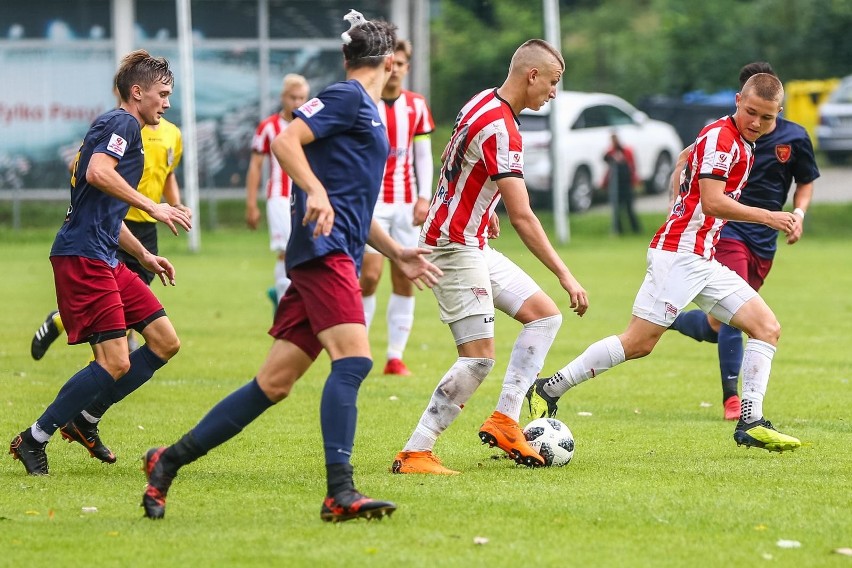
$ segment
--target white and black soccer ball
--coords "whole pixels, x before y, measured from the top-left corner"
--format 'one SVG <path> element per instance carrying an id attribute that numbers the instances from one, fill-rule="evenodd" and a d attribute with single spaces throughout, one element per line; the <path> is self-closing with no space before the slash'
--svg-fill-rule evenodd
<path id="1" fill-rule="evenodd" d="M 524 435 L 530 446 L 537 451 L 544 458 L 546 466 L 563 466 L 569 463 L 573 456 L 575 445 L 574 438 L 569 428 L 562 422 L 553 418 L 539 418 L 530 422 L 523 430 Z"/>

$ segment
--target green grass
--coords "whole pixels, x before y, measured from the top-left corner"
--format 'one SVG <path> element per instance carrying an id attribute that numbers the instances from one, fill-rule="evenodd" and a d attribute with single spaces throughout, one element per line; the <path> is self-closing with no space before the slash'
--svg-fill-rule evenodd
<path id="1" fill-rule="evenodd" d="M 385 336 L 381 306 L 372 335 L 377 368 L 361 389 L 355 459 L 357 485 L 366 493 L 398 502 L 399 510 L 390 520 L 325 525 L 318 515 L 325 484 L 317 405 L 329 363 L 323 355 L 285 401 L 262 416 L 241 435 L 183 470 L 173 486 L 166 518 L 160 523 L 143 519 L 139 503 L 144 484 L 138 457 L 150 446 L 174 442 L 224 396 L 253 377 L 268 350 L 271 307 L 265 295 L 274 264 L 264 234 L 235 229 L 204 233 L 202 254 L 186 253 L 185 240 L 162 235 L 163 250 L 177 266 L 177 288 L 155 288 L 182 338 L 182 350 L 150 383 L 109 412 L 101 429 L 120 461 L 107 467 L 56 437 L 50 445 L 51 476 L 30 478 L 8 455 L 0 461 L 0 566 L 365 566 L 720 566 L 764 564 L 776 566 L 850 566 L 833 548 L 852 547 L 850 426 L 852 394 L 849 348 L 852 315 L 849 206 L 810 208 L 806 238 L 794 247 L 783 246 L 763 293 L 784 326 L 765 405 L 768 417 L 781 429 L 804 439 L 800 451 L 780 455 L 736 446 L 722 414 L 715 348 L 671 333 L 650 357 L 626 364 L 572 392 L 559 411 L 578 441 L 574 461 L 564 468 L 530 470 L 515 466 L 478 442 L 478 426 L 493 409 L 518 324 L 500 315 L 497 324 L 498 365 L 436 447 L 445 464 L 464 473 L 452 478 L 390 475 L 387 468 L 415 425 L 438 379 L 456 358 L 449 330 L 438 321 L 435 301 L 427 291 L 418 296 L 416 324 L 406 358 L 414 378 L 382 377 Z M 52 230 L 0 231 L 4 275 L 0 281 L 0 399 L 0 433 L 9 439 L 38 416 L 65 380 L 88 360 L 88 347 L 57 344 L 37 363 L 27 353 L 31 335 L 55 302 L 48 256 Z M 526 268 L 565 310 L 565 323 L 546 363 L 545 373 L 561 367 L 595 340 L 624 330 L 643 273 L 647 237 L 611 238 L 604 214 L 572 217 L 572 243 L 559 250 L 591 296 L 591 309 L 582 320 L 572 315 L 555 279 L 524 249 L 505 222 L 497 247 Z M 779 538 L 801 541 L 799 549 L 777 548 Z M 660 215 L 644 216 L 646 230 L 658 226 Z M 473 537 L 486 537 L 487 544 L 475 546 Z"/>

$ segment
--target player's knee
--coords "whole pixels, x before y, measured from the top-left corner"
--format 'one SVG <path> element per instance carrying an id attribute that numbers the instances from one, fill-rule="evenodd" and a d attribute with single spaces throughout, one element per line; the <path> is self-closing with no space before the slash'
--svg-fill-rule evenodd
<path id="1" fill-rule="evenodd" d="M 773 315 L 772 317 L 762 318 L 759 322 L 757 327 L 752 335 L 753 338 L 775 345 L 778 343 L 781 333 L 781 324 Z"/>
<path id="2" fill-rule="evenodd" d="M 375 294 L 378 284 L 379 278 L 372 275 L 362 274 L 360 281 L 363 296 L 370 296 Z"/>
<path id="3" fill-rule="evenodd" d="M 129 360 L 129 356 L 123 357 L 112 357 L 103 362 L 98 361 L 105 370 L 111 375 L 114 380 L 117 380 L 124 376 L 129 370 L 131 365 Z"/>
<path id="4" fill-rule="evenodd" d="M 165 361 L 169 360 L 177 354 L 181 346 L 179 338 L 176 334 L 171 334 L 165 337 L 159 337 L 149 343 L 149 347 L 157 356 Z"/>

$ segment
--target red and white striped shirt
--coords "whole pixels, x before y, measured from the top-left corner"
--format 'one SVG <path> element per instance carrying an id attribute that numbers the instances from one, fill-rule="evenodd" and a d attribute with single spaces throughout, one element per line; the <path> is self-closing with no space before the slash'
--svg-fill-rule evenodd
<path id="1" fill-rule="evenodd" d="M 457 117 L 450 142 L 444 152 L 439 184 L 421 233 L 425 243 L 431 246 L 441 246 L 451 242 L 485 248 L 488 221 L 500 199 L 496 181 L 501 178 L 510 176 L 523 177 L 523 149 L 517 118 L 508 103 L 498 96 L 495 88 L 477 94 L 464 106 Z"/>
<path id="2" fill-rule="evenodd" d="M 274 197 L 290 197 L 292 181 L 282 169 L 275 157 L 271 152 L 271 143 L 290 123 L 283 118 L 279 112 L 263 120 L 257 127 L 251 146 L 252 151 L 266 155 L 269 159 L 269 173 L 267 185 L 267 199 Z"/>
<path id="3" fill-rule="evenodd" d="M 424 96 L 403 89 L 400 96 L 392 101 L 384 100 L 384 104 L 378 105 L 379 112 L 386 126 L 390 145 L 383 183 L 383 189 L 379 197 L 379 202 L 392 204 L 403 203 L 411 203 L 417 198 L 418 190 L 414 167 L 413 145 L 414 137 L 431 133 L 434 129 L 434 122 Z"/>
<path id="4" fill-rule="evenodd" d="M 754 161 L 753 144 L 741 136 L 732 117 L 726 116 L 706 126 L 699 135 L 688 157 L 687 164 L 682 174 L 679 195 L 667 220 L 657 232 L 650 243 L 651 248 L 670 251 L 693 253 L 711 260 L 715 254 L 715 246 L 726 220 L 705 215 L 702 209 L 699 180 L 705 178 L 726 181 L 725 195 L 738 201 Z"/>

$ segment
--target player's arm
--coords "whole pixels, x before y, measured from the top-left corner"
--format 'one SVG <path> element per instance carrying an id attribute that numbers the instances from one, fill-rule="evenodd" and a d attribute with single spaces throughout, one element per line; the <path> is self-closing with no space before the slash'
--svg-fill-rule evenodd
<path id="1" fill-rule="evenodd" d="M 191 229 L 191 220 L 186 213 L 166 203 L 156 203 L 130 186 L 115 169 L 118 164 L 118 159 L 108 154 L 99 152 L 92 155 L 86 174 L 86 181 L 105 193 L 123 201 L 147 213 L 153 218 L 166 224 L 174 234 L 178 234 L 175 225 L 179 225 L 187 231 Z"/>
<path id="2" fill-rule="evenodd" d="M 589 303 L 587 293 L 571 273 L 551 244 L 538 218 L 533 211 L 530 205 L 528 193 L 523 179 L 519 177 L 502 177 L 496 181 L 511 223 L 527 248 L 552 272 L 556 275 L 561 285 L 569 294 L 571 301 L 571 307 L 578 315 L 582 316 L 588 308 Z"/>
<path id="3" fill-rule="evenodd" d="M 811 201 L 813 193 L 813 181 L 806 183 L 797 183 L 794 193 L 793 199 L 794 213 L 796 217 L 797 221 L 795 229 L 788 235 L 786 240 L 787 244 L 793 244 L 801 238 L 803 231 L 803 221 L 807 210 Z"/>
<path id="4" fill-rule="evenodd" d="M 260 211 L 257 204 L 259 187 L 262 179 L 262 168 L 265 157 L 263 153 L 252 151 L 251 157 L 246 176 L 246 211 L 245 216 L 247 225 L 251 230 L 255 230 L 258 226 L 260 218 Z"/>
<path id="5" fill-rule="evenodd" d="M 726 220 L 759 223 L 790 234 L 795 228 L 798 216 L 790 212 L 776 211 L 770 211 L 762 208 L 748 206 L 726 196 L 724 192 L 726 185 L 726 181 L 718 179 L 705 177 L 699 179 L 699 187 L 702 210 L 706 215 Z"/>
<path id="6" fill-rule="evenodd" d="M 371 222 L 367 243 L 395 263 L 403 272 L 421 291 L 424 285 L 431 288 L 443 273 L 439 268 L 427 261 L 423 255 L 428 254 L 431 250 L 423 248 L 404 248 L 389 235 L 374 218 Z"/>
<path id="7" fill-rule="evenodd" d="M 166 286 L 167 282 L 174 286 L 175 284 L 175 270 L 173 266 L 165 257 L 161 257 L 150 253 L 132 233 L 122 221 L 118 244 L 121 248 L 129 254 L 138 260 L 141 265 L 147 270 L 159 276 L 162 283 Z"/>
<path id="8" fill-rule="evenodd" d="M 418 193 L 418 197 L 413 210 L 413 225 L 417 226 L 422 225 L 425 220 L 428 213 L 432 193 L 433 173 L 433 163 L 431 141 L 430 134 L 416 135 L 413 141 L 413 145 L 415 176 L 417 181 Z"/>
<path id="9" fill-rule="evenodd" d="M 670 182 L 671 190 L 671 194 L 670 205 L 672 205 L 679 195 L 680 185 L 680 179 L 688 158 L 690 152 L 694 145 L 694 144 L 685 148 L 679 155 L 673 170 Z"/>
<path id="10" fill-rule="evenodd" d="M 316 226 L 313 234 L 314 238 L 321 235 L 328 236 L 333 226 L 335 214 L 330 204 L 325 188 L 312 170 L 303 149 L 304 146 L 314 141 L 315 137 L 312 130 L 300 117 L 296 117 L 287 128 L 274 139 L 271 145 L 271 151 L 289 177 L 307 194 L 306 214 L 302 222 L 303 226 L 316 221 Z"/>
<path id="11" fill-rule="evenodd" d="M 174 172 L 170 172 L 165 179 L 163 190 L 163 196 L 166 202 L 170 205 L 181 210 L 188 215 L 191 221 L 192 216 L 192 212 L 190 208 L 183 204 L 181 200 L 179 187 L 176 176 Z"/>

